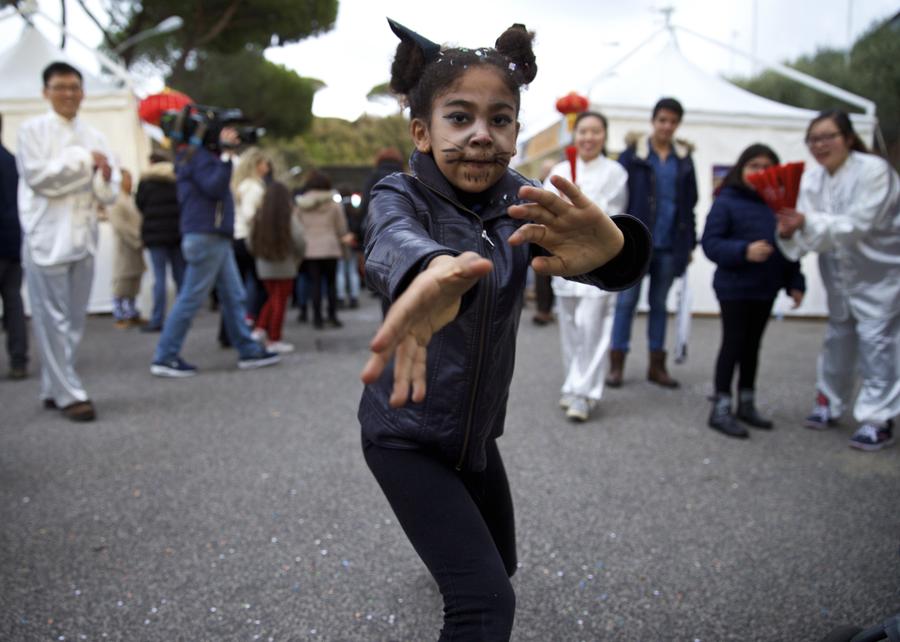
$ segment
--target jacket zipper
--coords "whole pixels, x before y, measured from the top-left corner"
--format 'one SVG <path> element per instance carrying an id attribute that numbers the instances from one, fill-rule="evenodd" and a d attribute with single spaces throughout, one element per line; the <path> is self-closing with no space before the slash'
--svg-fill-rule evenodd
<path id="1" fill-rule="evenodd" d="M 456 471 L 461 470 L 464 463 L 472 428 L 483 357 L 487 322 L 487 310 L 491 297 L 489 292 L 491 281 L 487 281 L 488 288 L 481 296 L 480 322 L 479 326 L 477 360 L 469 397 L 469 407 L 465 427 L 463 441 L 459 458 L 455 466 Z M 478 221 L 481 228 L 481 237 L 482 241 L 480 249 L 482 255 L 488 254 L 487 245 L 494 249 L 495 245 L 491 240 L 484 227 L 483 220 L 478 214 L 456 202 L 418 178 L 413 177 L 420 183 L 431 191 L 472 216 Z"/>

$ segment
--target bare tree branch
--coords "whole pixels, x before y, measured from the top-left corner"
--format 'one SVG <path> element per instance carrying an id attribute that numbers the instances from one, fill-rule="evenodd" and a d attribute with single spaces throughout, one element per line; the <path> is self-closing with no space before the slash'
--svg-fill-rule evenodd
<path id="1" fill-rule="evenodd" d="M 197 43 L 197 46 L 203 46 L 218 36 L 228 26 L 237 10 L 241 0 L 232 0 L 217 22 L 211 28 Z"/>

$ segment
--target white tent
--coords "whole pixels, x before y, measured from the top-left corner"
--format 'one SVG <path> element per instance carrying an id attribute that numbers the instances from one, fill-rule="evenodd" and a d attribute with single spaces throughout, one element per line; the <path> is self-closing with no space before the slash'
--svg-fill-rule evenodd
<path id="1" fill-rule="evenodd" d="M 114 82 L 90 73 L 32 26 L 25 26 L 13 44 L 0 53 L 0 112 L 3 116 L 2 138 L 4 146 L 15 154 L 17 127 L 25 120 L 49 110 L 49 105 L 42 95 L 42 70 L 53 61 L 65 61 L 79 69 L 84 77 L 85 97 L 80 109 L 79 116 L 105 134 L 120 166 L 131 170 L 136 178 L 141 168 L 146 166 L 150 148 L 150 143 L 139 122 L 137 111 L 138 100 L 130 89 L 120 87 Z M 112 310 L 111 269 L 113 244 L 112 231 L 108 223 L 100 222 L 100 239 L 89 308 L 89 312 L 106 312 Z"/>
<path id="2" fill-rule="evenodd" d="M 751 144 L 761 142 L 773 148 L 784 162 L 795 161 L 813 162 L 804 143 L 806 127 L 816 112 L 786 105 L 757 96 L 699 68 L 680 52 L 673 28 L 665 28 L 656 33 L 630 54 L 597 77 L 588 90 L 591 108 L 602 112 L 609 120 L 607 146 L 612 154 L 624 150 L 626 133 L 635 132 L 649 134 L 652 108 L 659 98 L 669 96 L 677 98 L 685 108 L 685 116 L 676 136 L 695 145 L 693 156 L 698 180 L 699 200 L 696 211 L 698 241 L 701 235 L 712 200 L 714 171 L 719 176 L 736 161 L 742 150 Z M 693 312 L 717 313 L 718 307 L 711 285 L 715 266 L 707 260 L 699 245 L 688 273 L 693 296 Z M 827 315 L 825 297 L 814 255 L 809 255 L 802 261 L 808 287 L 806 300 L 796 315 Z M 544 143 L 542 149 L 529 150 L 529 140 L 524 143 L 519 158 L 555 153 L 571 140 L 565 122 L 554 125 L 557 132 L 557 147 L 553 151 Z M 854 124 L 862 139 L 871 141 L 875 124 L 874 116 L 854 116 Z M 791 314 L 788 298 L 782 294 L 776 304 L 776 311 Z M 674 290 L 670 302 L 674 304 Z"/>

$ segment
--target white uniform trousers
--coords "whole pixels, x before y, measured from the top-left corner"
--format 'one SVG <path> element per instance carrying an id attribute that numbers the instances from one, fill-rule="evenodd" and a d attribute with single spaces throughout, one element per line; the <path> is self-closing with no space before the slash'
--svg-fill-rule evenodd
<path id="1" fill-rule="evenodd" d="M 608 352 L 610 346 L 615 307 L 615 294 L 602 291 L 600 296 L 582 297 L 558 296 L 557 301 L 563 365 L 565 372 L 565 380 L 561 390 L 563 395 L 581 396 L 598 402 L 602 395 L 608 367 Z"/>
<path id="2" fill-rule="evenodd" d="M 41 399 L 53 400 L 60 409 L 75 402 L 87 400 L 88 396 L 75 370 L 75 354 L 83 334 L 93 274 L 94 258 L 89 255 L 76 261 L 50 266 L 38 266 L 33 263 L 26 246 L 23 256 L 27 288 L 31 309 L 33 330 L 41 360 Z"/>
<path id="3" fill-rule="evenodd" d="M 858 372 L 862 380 L 853 409 L 854 418 L 860 422 L 882 423 L 900 414 L 900 313 L 888 319 L 854 319 L 851 312 L 843 321 L 829 320 L 817 367 L 817 387 L 828 399 L 833 413 L 838 417 L 849 405 L 852 400 Z"/>

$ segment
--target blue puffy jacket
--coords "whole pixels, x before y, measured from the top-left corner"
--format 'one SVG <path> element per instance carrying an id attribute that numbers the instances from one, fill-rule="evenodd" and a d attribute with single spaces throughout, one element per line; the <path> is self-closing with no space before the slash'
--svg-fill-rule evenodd
<path id="1" fill-rule="evenodd" d="M 753 189 L 736 186 L 726 186 L 716 198 L 707 217 L 701 244 L 706 256 L 718 266 L 713 279 L 713 286 L 719 300 L 773 300 L 780 289 L 805 291 L 805 281 L 798 262 L 790 261 L 783 256 L 775 244 L 776 218 L 772 211 Z M 775 251 L 764 262 L 751 262 L 745 257 L 748 244 L 758 240 L 765 240 L 775 247 Z"/>
<path id="2" fill-rule="evenodd" d="M 215 234 L 232 237 L 234 226 L 234 204 L 230 186 L 232 171 L 232 162 L 223 161 L 214 153 L 202 147 L 194 147 L 178 153 L 176 164 L 177 190 L 180 209 L 180 231 L 182 235 L 190 233 Z"/>
<path id="3" fill-rule="evenodd" d="M 427 392 L 425 401 L 394 409 L 388 406 L 394 378 L 392 362 L 376 382 L 365 387 L 358 413 L 364 440 L 386 447 L 430 450 L 458 469 L 481 470 L 485 467 L 485 442 L 502 434 L 515 356 L 516 335 L 522 306 L 527 269 L 533 255 L 544 252 L 536 245 L 509 246 L 507 239 L 523 222 L 507 216 L 507 207 L 520 202 L 518 191 L 521 186 L 534 183 L 509 169 L 495 186 L 479 196 L 477 205 L 465 206 L 437 168 L 432 156 L 414 152 L 410 164 L 413 175 L 395 173 L 376 184 L 370 203 L 365 245 L 367 282 L 382 295 L 385 305 L 399 297 L 412 279 L 437 255 L 457 255 L 471 250 L 493 261 L 493 269 L 464 295 L 458 317 L 433 336 L 427 350 Z M 633 285 L 645 274 L 652 243 L 644 225 L 631 216 L 612 217 L 625 235 L 625 246 L 617 258 L 591 273 L 574 279 L 619 291 Z"/>
<path id="4" fill-rule="evenodd" d="M 691 156 L 692 146 L 682 141 L 673 141 L 673 152 L 678 160 L 676 195 L 676 209 L 671 250 L 675 260 L 675 275 L 679 276 L 684 273 L 691 253 L 696 245 L 695 208 L 698 198 L 695 170 Z M 638 218 L 652 231 L 655 227 L 656 215 L 656 184 L 655 173 L 652 166 L 648 160 L 650 149 L 648 136 L 639 137 L 631 136 L 626 140 L 628 147 L 620 155 L 618 159 L 628 173 L 628 212 Z"/>

